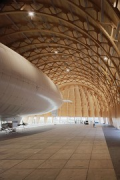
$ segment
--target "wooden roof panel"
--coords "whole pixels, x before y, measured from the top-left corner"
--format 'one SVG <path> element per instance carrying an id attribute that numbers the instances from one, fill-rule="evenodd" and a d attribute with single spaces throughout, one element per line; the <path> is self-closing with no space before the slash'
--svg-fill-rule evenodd
<path id="1" fill-rule="evenodd" d="M 119 14 L 113 6 L 112 0 L 104 1 L 104 7 L 99 1 L 93 0 L 86 1 L 82 0 L 55 0 L 51 1 L 47 0 L 38 0 L 34 1 L 28 0 L 21 0 L 19 1 L 11 1 L 4 4 L 0 4 L 1 9 L 0 16 L 0 41 L 16 51 L 22 55 L 50 76 L 56 84 L 61 85 L 65 83 L 73 82 L 81 83 L 98 88 L 108 101 L 114 103 L 118 103 L 120 99 L 119 97 L 120 93 L 119 89 L 120 71 L 120 45 Z M 30 11 L 34 13 L 33 17 L 28 14 Z M 71 70 L 68 72 L 65 70 L 67 69 Z"/>

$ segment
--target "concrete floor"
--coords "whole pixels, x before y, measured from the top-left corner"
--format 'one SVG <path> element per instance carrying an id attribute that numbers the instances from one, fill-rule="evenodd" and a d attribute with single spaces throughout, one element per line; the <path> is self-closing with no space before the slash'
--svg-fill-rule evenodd
<path id="1" fill-rule="evenodd" d="M 28 136 L 26 131 L 30 130 L 25 130 L 22 132 L 18 132 L 17 135 L 13 134 L 12 135 L 4 134 L 6 141 L 2 134 L 2 137 L 0 143 L 0 180 L 23 180 L 21 179 L 30 180 L 117 180 L 109 152 L 103 132 L 102 127 L 98 126 L 94 128 L 90 125 L 55 125 L 52 127 L 39 127 L 39 131 L 34 128 L 31 136 L 29 131 Z M 45 130 L 41 132 L 41 128 Z M 20 135 L 22 134 L 27 134 L 24 136 Z"/>

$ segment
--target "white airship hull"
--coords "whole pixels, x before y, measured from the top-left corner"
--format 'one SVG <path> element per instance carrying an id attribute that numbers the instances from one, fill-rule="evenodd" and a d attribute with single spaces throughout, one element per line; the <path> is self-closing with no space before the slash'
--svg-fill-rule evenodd
<path id="1" fill-rule="evenodd" d="M 61 95 L 58 89 L 54 83 L 43 73 L 39 70 L 37 68 L 24 58 L 12 50 L 2 44 L 0 44 L 0 116 L 2 119 L 10 117 L 21 117 L 25 115 L 36 114 L 41 114 L 49 112 L 59 108 L 63 102 L 62 99 Z"/>

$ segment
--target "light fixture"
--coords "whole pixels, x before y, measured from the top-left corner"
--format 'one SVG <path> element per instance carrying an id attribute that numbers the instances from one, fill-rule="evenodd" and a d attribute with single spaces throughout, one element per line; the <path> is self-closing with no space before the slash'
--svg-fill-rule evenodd
<path id="1" fill-rule="evenodd" d="M 105 56 L 104 59 L 106 61 L 109 59 Z"/>
<path id="2" fill-rule="evenodd" d="M 28 15 L 31 17 L 35 16 L 34 15 L 34 12 L 30 11 L 29 13 L 28 11 Z"/>
<path id="3" fill-rule="evenodd" d="M 113 5 L 113 7 L 116 7 L 116 2 L 114 2 Z"/>
<path id="4" fill-rule="evenodd" d="M 58 54 L 58 51 L 54 51 L 55 54 Z"/>
<path id="5" fill-rule="evenodd" d="M 66 71 L 69 72 L 71 70 L 67 68 Z"/>

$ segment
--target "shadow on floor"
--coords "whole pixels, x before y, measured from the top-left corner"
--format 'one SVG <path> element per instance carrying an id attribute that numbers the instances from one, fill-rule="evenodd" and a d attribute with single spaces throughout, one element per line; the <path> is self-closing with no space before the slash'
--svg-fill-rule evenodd
<path id="1" fill-rule="evenodd" d="M 108 147 L 111 157 L 113 163 L 114 169 L 116 173 L 117 179 L 120 180 L 120 130 L 119 130 L 112 126 L 105 126 L 104 125 L 103 130 L 105 137 Z"/>
<path id="2" fill-rule="evenodd" d="M 48 131 L 49 131 L 55 128 L 54 126 L 40 126 L 42 127 L 38 126 L 40 127 L 27 128 L 22 130 L 22 129 L 16 132 L 12 132 L 14 133 L 10 132 L 10 134 L 8 131 L 7 134 L 4 130 L 4 132 L 0 132 L 0 141 L 6 140 L 14 138 L 19 138 L 25 136 L 29 136 L 35 134 L 42 133 Z"/>

